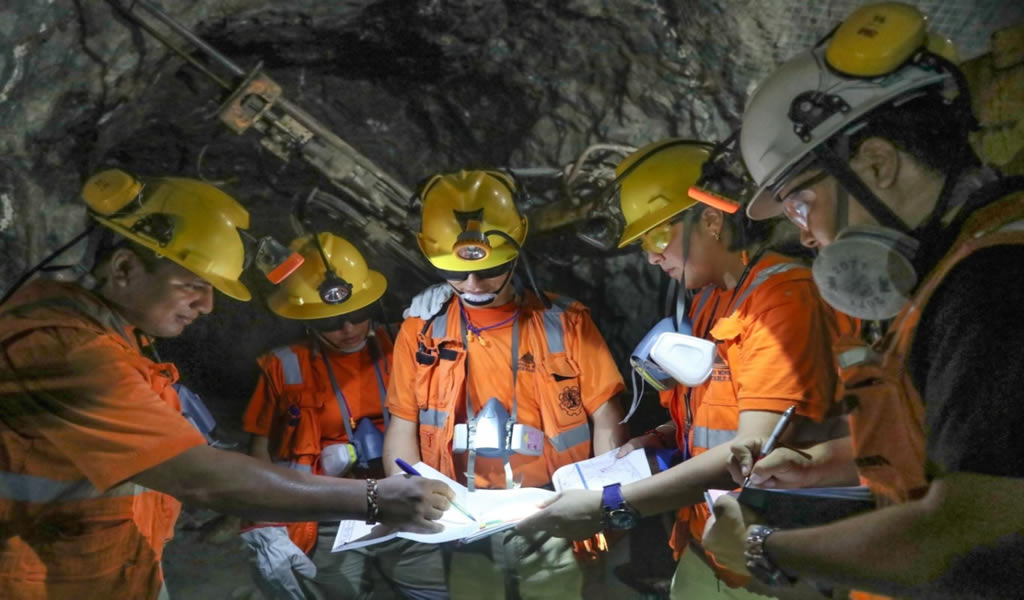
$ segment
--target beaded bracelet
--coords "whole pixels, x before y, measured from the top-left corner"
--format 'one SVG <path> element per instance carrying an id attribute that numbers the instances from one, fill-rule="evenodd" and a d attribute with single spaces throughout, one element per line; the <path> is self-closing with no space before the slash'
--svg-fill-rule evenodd
<path id="1" fill-rule="evenodd" d="M 379 507 L 377 503 L 377 480 L 370 478 L 366 479 L 367 489 L 367 511 L 366 524 L 374 525 L 378 522 L 379 512 Z"/>

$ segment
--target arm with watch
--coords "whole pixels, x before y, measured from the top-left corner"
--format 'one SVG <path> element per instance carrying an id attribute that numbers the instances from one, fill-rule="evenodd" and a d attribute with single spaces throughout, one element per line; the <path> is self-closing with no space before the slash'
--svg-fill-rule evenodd
<path id="1" fill-rule="evenodd" d="M 560 493 L 545 505 L 544 509 L 520 523 L 517 529 L 522 532 L 545 531 L 557 537 L 584 539 L 609 526 L 633 526 L 639 517 L 657 514 L 703 502 L 705 488 L 734 488 L 727 464 L 732 455 L 729 443 L 715 447 L 652 477 L 631 483 L 609 491 L 606 500 L 604 490 L 571 490 Z M 777 413 L 765 411 L 743 411 L 740 416 L 739 437 L 756 436 L 765 437 L 771 432 L 779 418 Z"/>

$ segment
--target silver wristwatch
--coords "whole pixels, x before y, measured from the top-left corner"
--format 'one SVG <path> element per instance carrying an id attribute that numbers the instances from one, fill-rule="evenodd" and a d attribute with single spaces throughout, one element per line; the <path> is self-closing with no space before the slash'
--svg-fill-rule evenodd
<path id="1" fill-rule="evenodd" d="M 745 543 L 745 549 L 746 567 L 755 578 L 764 583 L 771 586 L 787 586 L 795 583 L 797 579 L 787 574 L 774 564 L 765 552 L 764 545 L 767 538 L 776 530 L 770 527 L 759 525 L 753 525 L 748 528 Z"/>

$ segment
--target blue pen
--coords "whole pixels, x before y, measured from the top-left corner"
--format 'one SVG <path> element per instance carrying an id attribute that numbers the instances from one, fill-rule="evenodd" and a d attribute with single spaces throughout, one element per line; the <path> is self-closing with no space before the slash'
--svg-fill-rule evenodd
<path id="1" fill-rule="evenodd" d="M 415 476 L 422 476 L 415 468 L 401 458 L 396 458 L 395 463 L 407 474 Z M 477 521 L 468 511 L 453 500 L 451 502 L 452 506 L 458 510 L 471 520 L 475 522 Z"/>

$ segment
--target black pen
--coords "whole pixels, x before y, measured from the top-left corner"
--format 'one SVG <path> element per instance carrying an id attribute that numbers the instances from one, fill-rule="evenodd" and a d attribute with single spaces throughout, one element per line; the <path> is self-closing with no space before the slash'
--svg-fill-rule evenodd
<path id="1" fill-rule="evenodd" d="M 791 419 L 796 409 L 796 405 L 792 405 L 784 411 L 775 427 L 768 438 L 763 443 L 760 449 L 759 454 L 754 461 L 755 464 L 761 458 L 767 455 L 773 451 L 778 441 Z M 747 487 L 750 479 L 749 473 L 745 478 L 742 487 Z M 752 464 L 751 471 L 754 468 Z"/>

